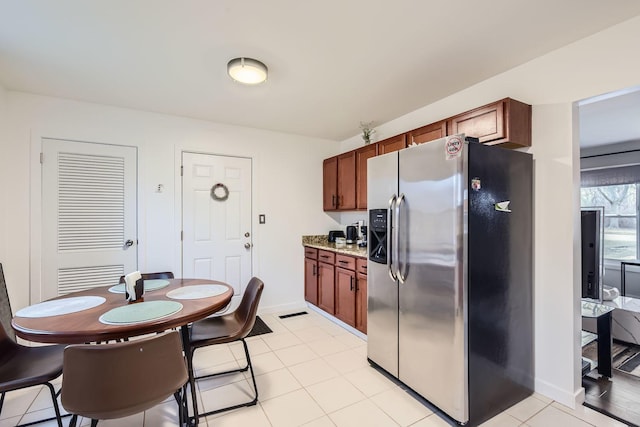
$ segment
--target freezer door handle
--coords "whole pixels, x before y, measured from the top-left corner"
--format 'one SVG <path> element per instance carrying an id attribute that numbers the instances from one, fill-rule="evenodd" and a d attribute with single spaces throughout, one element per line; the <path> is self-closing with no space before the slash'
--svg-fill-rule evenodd
<path id="1" fill-rule="evenodd" d="M 388 260 L 387 264 L 388 268 L 388 273 L 390 277 L 393 281 L 397 281 L 397 277 L 393 269 L 393 265 L 395 260 L 393 250 L 394 244 L 393 233 L 395 228 L 394 225 L 394 216 L 395 206 L 397 198 L 395 193 L 389 200 L 388 204 L 387 221 L 387 247 Z"/>
<path id="2" fill-rule="evenodd" d="M 404 284 L 406 280 L 407 268 L 407 252 L 405 248 L 404 252 L 404 260 L 400 261 L 400 239 L 401 227 L 405 226 L 400 218 L 402 217 L 402 207 L 405 202 L 405 196 L 403 192 L 397 199 L 396 208 L 396 227 L 394 247 L 395 253 L 395 258 L 397 261 L 397 268 L 396 275 L 400 284 Z"/>

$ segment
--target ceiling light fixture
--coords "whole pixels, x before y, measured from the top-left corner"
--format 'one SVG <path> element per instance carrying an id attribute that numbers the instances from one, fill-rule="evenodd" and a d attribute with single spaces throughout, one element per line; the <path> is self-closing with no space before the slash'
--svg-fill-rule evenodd
<path id="1" fill-rule="evenodd" d="M 234 80 L 245 84 L 252 85 L 264 82 L 267 78 L 267 68 L 265 64 L 257 60 L 249 58 L 235 58 L 228 62 L 227 68 L 229 76 Z"/>

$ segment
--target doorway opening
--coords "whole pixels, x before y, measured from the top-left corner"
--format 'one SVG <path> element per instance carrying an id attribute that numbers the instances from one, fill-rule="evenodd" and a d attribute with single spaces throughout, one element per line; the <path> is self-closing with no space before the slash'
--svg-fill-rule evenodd
<path id="1" fill-rule="evenodd" d="M 640 426 L 640 410 L 637 406 L 637 396 L 640 391 L 640 324 L 637 320 L 640 316 L 640 268 L 632 265 L 640 257 L 640 128 L 636 123 L 640 113 L 640 86 L 584 100 L 578 104 L 580 131 L 581 207 L 597 206 L 603 209 L 602 231 L 597 239 L 602 245 L 602 275 L 597 292 L 581 302 L 598 311 L 601 304 L 605 310 L 613 309 L 610 314 L 602 314 L 597 320 L 583 311 L 582 324 L 582 384 L 585 389 L 585 406 L 623 422 Z M 610 339 L 602 334 L 610 323 Z M 627 263 L 632 266 L 626 269 L 620 267 Z M 610 352 L 601 352 L 610 345 Z M 584 272 L 583 282 L 589 282 Z"/>

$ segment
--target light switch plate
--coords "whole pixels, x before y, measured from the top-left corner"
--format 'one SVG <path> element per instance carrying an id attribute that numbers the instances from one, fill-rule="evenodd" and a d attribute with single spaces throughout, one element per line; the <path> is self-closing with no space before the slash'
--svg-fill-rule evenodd
<path id="1" fill-rule="evenodd" d="M 266 219 L 265 214 L 259 214 L 259 224 L 264 224 L 266 223 Z"/>

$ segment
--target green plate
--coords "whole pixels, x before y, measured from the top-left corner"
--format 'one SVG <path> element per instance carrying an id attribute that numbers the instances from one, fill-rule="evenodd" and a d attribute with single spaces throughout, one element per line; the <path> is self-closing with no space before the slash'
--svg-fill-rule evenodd
<path id="1" fill-rule="evenodd" d="M 116 325 L 141 323 L 158 319 L 172 315 L 178 312 L 183 308 L 182 304 L 176 301 L 149 301 L 145 302 L 134 303 L 115 308 L 103 314 L 99 319 L 103 324 L 114 324 Z"/>

